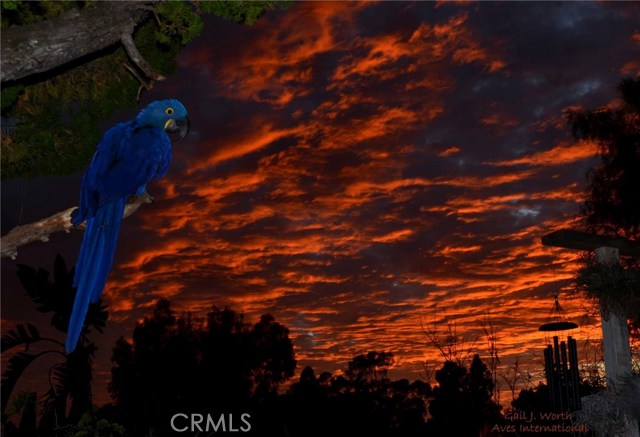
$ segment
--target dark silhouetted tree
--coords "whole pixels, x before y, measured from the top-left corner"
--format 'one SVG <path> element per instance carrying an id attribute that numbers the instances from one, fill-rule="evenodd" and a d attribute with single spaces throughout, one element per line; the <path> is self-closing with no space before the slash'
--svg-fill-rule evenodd
<path id="1" fill-rule="evenodd" d="M 492 401 L 494 389 L 494 381 L 491 373 L 485 363 L 480 358 L 476 353 L 474 356 L 469 369 L 468 382 L 468 388 L 470 396 L 472 411 L 478 411 L 478 419 L 495 420 L 500 416 L 501 407 Z"/>
<path id="2" fill-rule="evenodd" d="M 581 206 L 582 227 L 585 231 L 608 236 L 620 236 L 640 241 L 640 164 L 640 77 L 622 79 L 618 87 L 621 102 L 615 107 L 603 107 L 589 111 L 572 111 L 566 114 L 575 138 L 597 141 L 600 164 L 588 171 L 588 185 L 585 199 Z M 640 257 L 623 257 L 620 262 L 624 268 L 613 268 L 608 273 L 610 277 L 620 281 L 615 287 L 609 287 L 603 294 L 597 282 L 604 282 L 604 273 L 593 261 L 593 257 L 585 257 L 583 267 L 577 277 L 578 286 L 605 308 L 621 313 L 626 312 L 631 322 L 630 328 L 631 338 L 635 340 L 632 350 L 637 357 L 640 340 L 640 289 L 638 285 L 640 278 Z M 611 288 L 617 292 L 615 296 L 611 294 Z"/>
<path id="3" fill-rule="evenodd" d="M 541 382 L 537 387 L 521 390 L 517 398 L 513 399 L 511 403 L 512 406 L 515 411 L 530 412 L 536 413 L 550 411 L 550 407 L 551 407 L 549 390 L 547 385 Z"/>
<path id="4" fill-rule="evenodd" d="M 279 384 L 292 376 L 296 363 L 294 358 L 293 345 L 289 339 L 289 329 L 276 322 L 273 316 L 266 314 L 261 317 L 259 322 L 253 326 L 252 337 L 256 347 L 255 363 L 252 367 L 252 377 L 254 385 L 254 395 L 261 399 L 276 396 Z"/>
<path id="5" fill-rule="evenodd" d="M 454 435 L 477 436 L 487 424 L 490 428 L 501 421 L 500 408 L 492 399 L 494 387 L 492 377 L 487 367 L 476 353 L 473 358 L 469 369 L 451 361 L 446 361 L 441 369 L 436 372 L 436 380 L 438 384 L 433 390 L 433 398 L 429 404 L 429 410 L 431 417 L 428 423 L 429 431 L 437 435 Z"/>
<path id="6" fill-rule="evenodd" d="M 621 103 L 618 108 L 604 107 L 591 111 L 572 111 L 567 114 L 572 131 L 576 138 L 597 141 L 600 164 L 589 171 L 586 198 L 581 208 L 585 230 L 603 235 L 620 236 L 635 239 L 640 238 L 640 172 L 640 98 L 640 77 L 623 79 L 618 87 Z"/>
<path id="7" fill-rule="evenodd" d="M 393 365 L 393 354 L 385 352 L 369 352 L 369 353 L 356 356 L 349 362 L 345 373 L 349 379 L 353 380 L 370 382 L 375 381 L 386 380 L 388 368 Z"/>
<path id="8" fill-rule="evenodd" d="M 386 352 L 371 352 L 354 357 L 342 374 L 332 375 L 326 372 L 317 377 L 311 368 L 307 367 L 302 371 L 299 381 L 293 385 L 285 397 L 282 408 L 287 411 L 285 419 L 286 436 L 324 436 L 338 433 L 342 435 L 409 436 L 424 435 L 425 429 L 426 403 L 431 393 L 431 386 L 421 381 L 415 381 L 411 383 L 405 379 L 394 381 L 387 378 L 387 372 L 393 361 L 393 354 Z"/>
<path id="9" fill-rule="evenodd" d="M 228 308 L 223 309 L 213 308 L 205 322 L 196 322 L 189 313 L 177 317 L 166 299 L 161 299 L 157 303 L 152 316 L 146 318 L 135 327 L 133 335 L 133 345 L 121 337 L 114 348 L 113 357 L 112 380 L 109 387 L 114 403 L 111 413 L 116 418 L 121 417 L 126 428 L 139 435 L 173 435 L 169 427 L 169 420 L 173 414 L 209 411 L 236 413 L 258 410 L 266 399 L 273 400 L 280 384 L 293 375 L 296 364 L 288 329 L 275 321 L 271 315 L 265 315 L 253 326 L 244 322 L 243 315 Z"/>

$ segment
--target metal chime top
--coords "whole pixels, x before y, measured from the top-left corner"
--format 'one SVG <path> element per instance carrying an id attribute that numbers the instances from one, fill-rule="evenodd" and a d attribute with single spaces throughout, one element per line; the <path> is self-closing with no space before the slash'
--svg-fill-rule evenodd
<path id="1" fill-rule="evenodd" d="M 559 294 L 557 291 L 553 294 L 555 300 L 554 304 L 545 323 L 539 327 L 539 331 L 549 332 L 554 331 L 562 331 L 574 329 L 580 326 L 576 323 L 564 320 L 564 312 L 560 306 L 558 298 Z"/>

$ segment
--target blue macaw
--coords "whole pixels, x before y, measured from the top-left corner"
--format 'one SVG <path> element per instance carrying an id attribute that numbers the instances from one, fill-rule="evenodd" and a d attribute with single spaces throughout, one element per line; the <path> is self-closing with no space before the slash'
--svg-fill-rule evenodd
<path id="1" fill-rule="evenodd" d="M 77 290 L 68 329 L 65 346 L 68 353 L 75 351 L 90 302 L 97 302 L 104 288 L 113 260 L 119 229 L 127 199 L 132 195 L 141 195 L 145 192 L 147 183 L 153 178 L 160 178 L 166 173 L 171 159 L 172 147 L 168 133 L 176 133 L 182 138 L 189 132 L 189 122 L 185 107 L 177 100 L 172 99 L 152 102 L 132 120 L 118 124 L 105 133 L 87 170 L 83 176 L 79 208 L 72 213 L 71 222 L 75 227 L 86 220 L 86 228 L 76 266 L 73 285 Z"/>

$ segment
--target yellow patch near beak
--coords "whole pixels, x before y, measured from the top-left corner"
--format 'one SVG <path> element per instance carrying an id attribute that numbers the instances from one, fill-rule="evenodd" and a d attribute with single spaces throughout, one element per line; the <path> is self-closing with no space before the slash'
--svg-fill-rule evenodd
<path id="1" fill-rule="evenodd" d="M 168 128 L 171 123 L 174 123 L 174 120 L 172 119 L 168 119 L 164 126 L 165 131 Z"/>

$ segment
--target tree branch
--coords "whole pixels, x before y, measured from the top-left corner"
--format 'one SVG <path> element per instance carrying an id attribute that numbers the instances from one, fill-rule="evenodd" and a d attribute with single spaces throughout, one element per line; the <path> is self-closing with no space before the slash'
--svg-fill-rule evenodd
<path id="1" fill-rule="evenodd" d="M 153 80 L 148 85 L 145 80 L 139 75 L 135 68 L 131 66 L 126 62 L 123 64 L 125 69 L 130 72 L 135 79 L 140 83 L 137 93 L 136 98 L 136 102 L 139 102 L 141 93 L 143 89 L 150 90 L 153 88 Z"/>
<path id="2" fill-rule="evenodd" d="M 137 48 L 130 32 L 125 31 L 122 34 L 120 39 L 129 57 L 136 66 L 150 79 L 157 81 L 165 80 L 165 77 L 156 73 L 140 53 Z"/>
<path id="3" fill-rule="evenodd" d="M 126 32 L 132 33 L 138 23 L 146 17 L 150 10 L 149 4 L 159 0 L 139 0 L 124 2 L 96 2 L 95 6 L 80 10 L 71 10 L 55 18 L 31 25 L 13 26 L 3 30 L 1 34 L 0 78 L 2 82 L 19 80 L 28 76 L 45 72 L 115 44 L 122 40 L 122 34 Z"/>
<path id="4" fill-rule="evenodd" d="M 50 234 L 63 231 L 68 233 L 73 227 L 71 223 L 71 213 L 77 208 L 73 207 L 66 210 L 59 212 L 39 221 L 24 225 L 18 226 L 10 231 L 0 239 L 0 257 L 10 257 L 15 260 L 19 247 L 35 241 L 41 241 L 45 242 L 49 241 Z M 133 197 L 125 207 L 123 218 L 125 218 L 136 212 L 143 203 L 151 203 L 153 199 L 146 191 L 142 196 Z M 83 229 L 84 223 L 77 227 Z"/>

